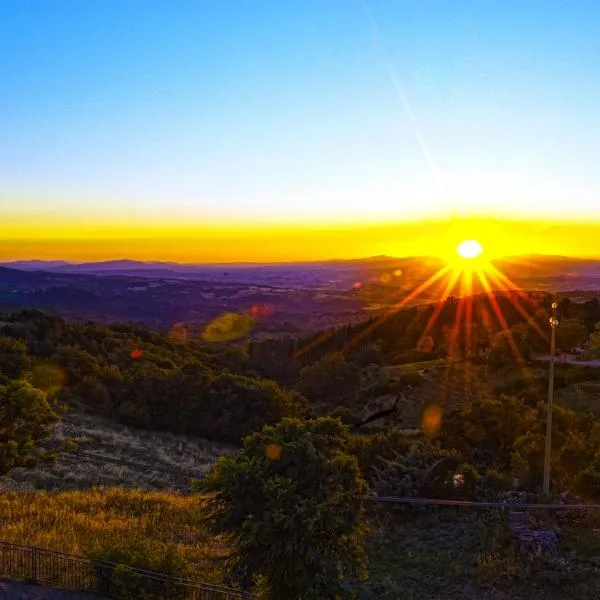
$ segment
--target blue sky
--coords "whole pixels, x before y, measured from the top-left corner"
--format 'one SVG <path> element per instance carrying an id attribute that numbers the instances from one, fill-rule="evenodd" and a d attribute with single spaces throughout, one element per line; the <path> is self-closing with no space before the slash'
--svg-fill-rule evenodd
<path id="1" fill-rule="evenodd" d="M 506 1 L 298 0 L 258 1 L 6 0 L 0 6 L 0 215 L 6 225 L 43 212 L 67 221 L 83 214 L 101 220 L 296 221 L 334 222 L 348 220 L 399 221 L 449 212 L 528 216 L 564 211 L 567 217 L 600 216 L 600 34 L 600 2 Z"/>

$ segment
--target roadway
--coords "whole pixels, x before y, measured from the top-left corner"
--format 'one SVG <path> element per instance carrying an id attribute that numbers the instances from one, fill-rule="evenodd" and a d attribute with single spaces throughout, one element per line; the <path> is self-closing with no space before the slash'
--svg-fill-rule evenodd
<path id="1" fill-rule="evenodd" d="M 576 355 L 564 354 L 555 357 L 555 364 L 562 364 L 566 363 L 584 366 L 600 367 L 600 359 L 596 359 L 584 361 L 578 359 Z M 541 356 L 536 356 L 535 359 L 538 360 L 548 362 L 550 361 L 550 355 L 543 355 Z"/>

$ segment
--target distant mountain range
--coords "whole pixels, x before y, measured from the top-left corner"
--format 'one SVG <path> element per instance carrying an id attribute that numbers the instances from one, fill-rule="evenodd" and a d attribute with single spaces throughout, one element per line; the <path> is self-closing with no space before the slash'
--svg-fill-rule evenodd
<path id="1" fill-rule="evenodd" d="M 420 271 L 428 265 L 436 269 L 442 264 L 439 260 L 420 257 L 410 258 L 396 258 L 384 256 L 379 256 L 366 259 L 335 261 L 262 264 L 252 263 L 192 264 L 165 262 L 144 262 L 125 259 L 99 262 L 71 263 L 64 261 L 19 261 L 0 263 L 0 266 L 27 271 L 40 271 L 65 274 L 81 274 L 101 276 L 124 276 L 175 279 L 184 279 L 276 285 L 291 287 L 310 287 L 346 289 L 358 280 L 374 279 L 387 270 L 416 268 Z"/>
<path id="2" fill-rule="evenodd" d="M 20 261 L 0 265 L 0 310 L 6 311 L 26 307 L 49 309 L 72 320 L 101 322 L 138 321 L 166 329 L 178 323 L 202 324 L 225 312 L 260 313 L 254 332 L 254 336 L 296 334 L 362 320 L 387 309 L 410 295 L 445 264 L 441 259 L 426 257 L 399 258 L 379 256 L 368 259 L 278 264 L 186 264 L 124 260 L 74 264 L 63 261 Z M 488 278 L 492 289 L 518 288 L 530 291 L 579 292 L 570 295 L 579 301 L 597 295 L 594 290 L 600 290 L 600 260 L 531 255 L 494 260 L 493 265 L 506 276 L 502 284 L 490 274 Z M 446 282 L 441 279 L 409 302 L 415 304 L 437 301 L 443 295 Z M 485 291 L 485 287 L 474 278 L 473 294 Z M 458 295 L 465 292 L 458 287 L 451 294 Z"/>
<path id="3" fill-rule="evenodd" d="M 298 287 L 318 287 L 346 289 L 355 282 L 375 282 L 386 272 L 400 271 L 405 274 L 404 280 L 430 276 L 445 264 L 443 260 L 433 257 L 403 257 L 376 256 L 371 258 L 307 262 L 262 264 L 256 263 L 193 264 L 187 263 L 138 261 L 126 259 L 96 262 L 72 263 L 65 261 L 30 260 L 0 263 L 0 266 L 27 271 L 44 271 L 52 273 L 183 279 L 279 285 Z M 600 276 L 600 259 L 585 259 L 560 256 L 529 255 L 496 259 L 491 262 L 509 278 L 518 280 L 520 287 L 533 285 L 541 278 L 549 278 L 560 286 L 567 281 L 570 285 L 580 279 L 585 290 L 599 283 L 595 280 Z M 551 282 L 543 280 L 543 288 L 552 287 Z"/>

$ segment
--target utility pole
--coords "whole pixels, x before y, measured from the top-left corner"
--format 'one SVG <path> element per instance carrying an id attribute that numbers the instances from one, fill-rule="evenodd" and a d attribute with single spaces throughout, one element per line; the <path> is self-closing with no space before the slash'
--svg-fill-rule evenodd
<path id="1" fill-rule="evenodd" d="M 544 471 L 543 486 L 543 494 L 549 494 L 550 470 L 551 446 L 552 424 L 553 394 L 554 396 L 554 366 L 556 346 L 555 337 L 557 325 L 558 327 L 557 312 L 558 305 L 556 301 L 553 301 L 551 306 L 552 308 L 552 315 L 549 320 L 551 328 L 551 350 L 549 374 L 548 402 L 547 407 L 547 415 Z"/>

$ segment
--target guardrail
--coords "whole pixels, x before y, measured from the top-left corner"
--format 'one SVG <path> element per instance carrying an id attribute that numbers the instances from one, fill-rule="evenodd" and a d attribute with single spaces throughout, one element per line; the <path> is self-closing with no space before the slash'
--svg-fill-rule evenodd
<path id="1" fill-rule="evenodd" d="M 195 600 L 249 600 L 255 597 L 251 594 L 239 589 L 179 578 L 105 561 L 100 561 L 43 549 L 4 542 L 0 542 L 0 578 L 26 581 L 46 586 L 95 593 L 117 600 L 139 597 L 134 593 L 139 592 L 141 598 Z"/>

